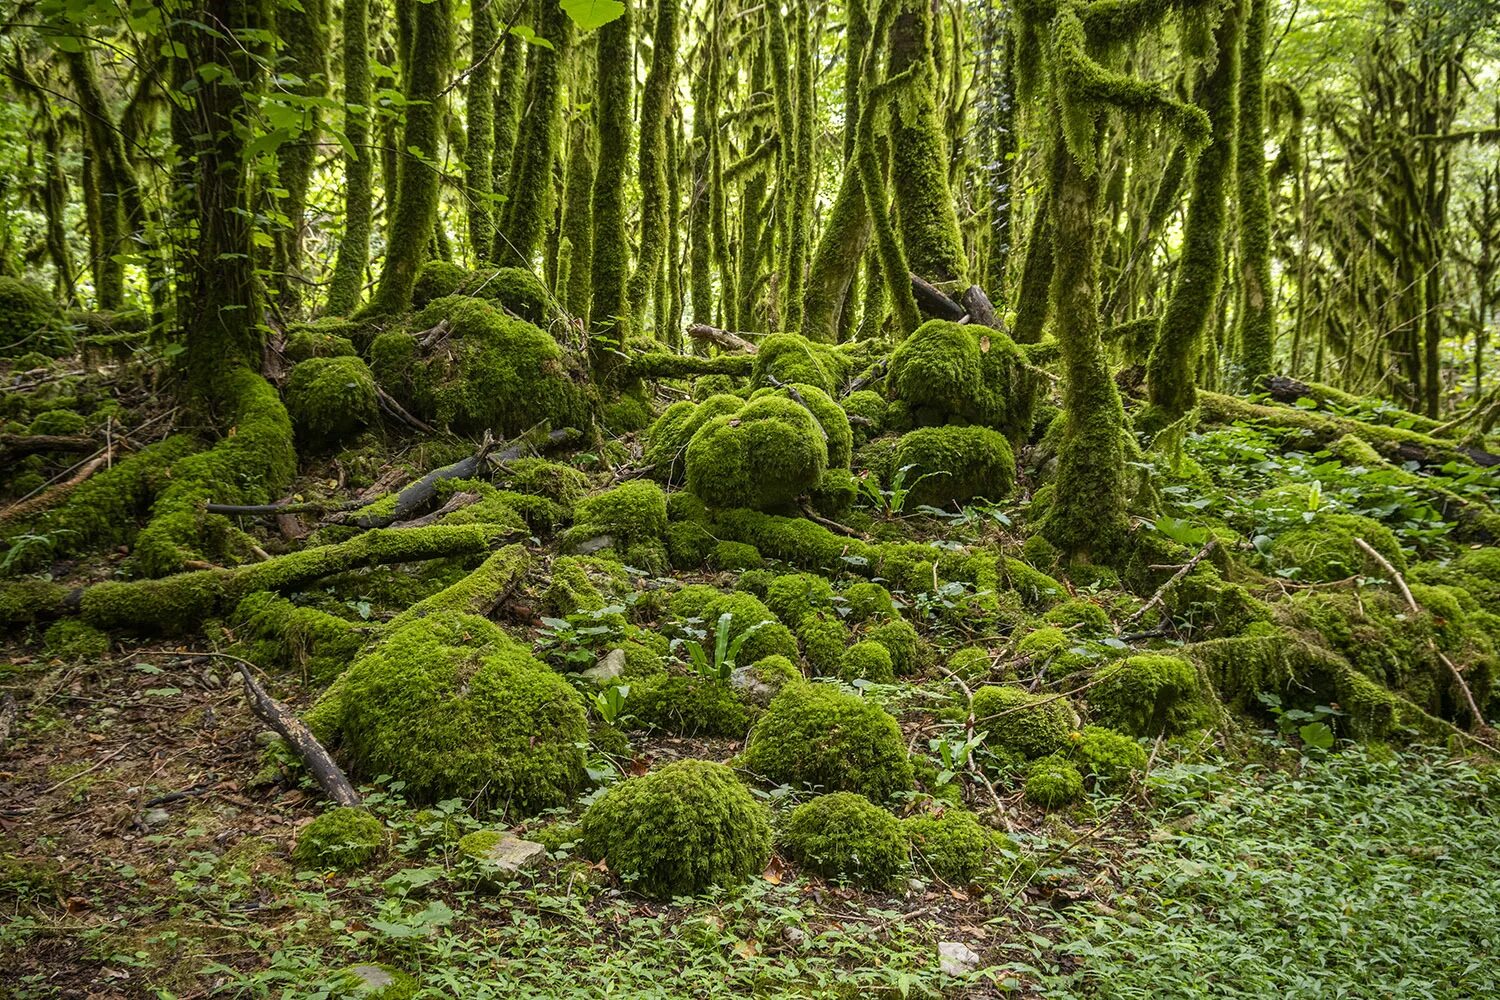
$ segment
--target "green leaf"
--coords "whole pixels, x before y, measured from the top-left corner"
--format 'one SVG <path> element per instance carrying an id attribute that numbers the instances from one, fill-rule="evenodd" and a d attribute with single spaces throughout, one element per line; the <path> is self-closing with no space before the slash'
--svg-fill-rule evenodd
<path id="1" fill-rule="evenodd" d="M 1301 726 L 1298 730 L 1299 736 L 1305 745 L 1321 750 L 1327 750 L 1333 747 L 1335 740 L 1334 734 L 1328 726 L 1321 722 L 1314 722 Z"/>
<path id="2" fill-rule="evenodd" d="M 597 29 L 623 16 L 625 7 L 620 0 L 560 0 L 562 8 L 580 29 L 587 30 Z"/>
<path id="3" fill-rule="evenodd" d="M 529 25 L 516 25 L 510 28 L 510 33 L 530 45 L 536 45 L 553 51 L 554 47 L 551 41 L 537 34 Z"/>

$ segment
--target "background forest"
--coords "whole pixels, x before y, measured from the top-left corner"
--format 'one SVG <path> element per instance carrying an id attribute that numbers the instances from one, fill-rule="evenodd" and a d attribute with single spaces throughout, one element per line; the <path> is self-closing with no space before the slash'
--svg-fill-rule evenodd
<path id="1" fill-rule="evenodd" d="M 8 0 L 0 5 L 0 599 L 0 993 L 20 997 L 366 997 L 1468 997 L 1500 994 L 1493 933 L 1500 900 L 1500 345 L 1500 9 L 1490 0 L 689 0 Z"/>

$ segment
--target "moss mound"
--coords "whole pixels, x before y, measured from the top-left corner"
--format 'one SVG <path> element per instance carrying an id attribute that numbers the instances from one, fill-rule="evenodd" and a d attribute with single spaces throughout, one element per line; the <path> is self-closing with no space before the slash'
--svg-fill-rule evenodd
<path id="1" fill-rule="evenodd" d="M 894 461 L 898 468 L 908 468 L 906 482 L 911 485 L 907 498 L 908 508 L 925 505 L 946 509 L 976 499 L 1001 500 L 1008 496 L 1014 487 L 1016 471 L 1014 455 L 1005 437 L 996 431 L 980 426 L 943 426 L 919 428 L 901 437 Z"/>
<path id="2" fill-rule="evenodd" d="M 1284 569 L 1297 568 L 1297 579 L 1312 582 L 1331 582 L 1361 573 L 1369 566 L 1376 575 L 1380 572 L 1368 555 L 1355 544 L 1355 538 L 1362 539 L 1383 556 L 1399 571 L 1405 571 L 1407 561 L 1393 532 L 1377 521 L 1360 515 L 1324 511 L 1309 522 L 1282 533 L 1271 544 L 1271 557 L 1278 567 Z"/>
<path id="3" fill-rule="evenodd" d="M 483 267 L 470 270 L 443 260 L 432 260 L 423 265 L 418 274 L 413 292 L 413 303 L 418 309 L 447 296 L 465 296 L 486 299 L 529 323 L 542 324 L 551 314 L 550 298 L 543 283 L 528 270 L 516 267 Z"/>
<path id="4" fill-rule="evenodd" d="M 313 357 L 295 366 L 286 386 L 285 403 L 300 440 L 321 447 L 334 446 L 356 435 L 377 419 L 376 387 L 372 374 L 363 360 L 350 356 Z"/>
<path id="5" fill-rule="evenodd" d="M 758 386 L 770 386 L 772 377 L 781 382 L 813 386 L 832 396 L 852 371 L 853 363 L 844 353 L 829 345 L 814 342 L 796 334 L 774 334 L 764 338 L 759 345 L 752 372 L 752 382 Z"/>
<path id="6" fill-rule="evenodd" d="M 871 640 L 863 640 L 848 647 L 840 658 L 838 676 L 845 681 L 866 680 L 877 683 L 891 683 L 896 679 L 892 656 L 885 646 Z"/>
<path id="7" fill-rule="evenodd" d="M 363 809 L 339 807 L 322 814 L 300 830 L 292 856 L 294 862 L 300 869 L 352 871 L 376 859 L 384 853 L 387 842 L 386 830 L 380 820 Z"/>
<path id="8" fill-rule="evenodd" d="M 1034 378 L 1026 370 L 1026 357 L 1007 335 L 983 327 L 933 320 L 922 325 L 896 347 L 891 356 L 887 383 L 892 399 L 902 401 L 916 425 L 933 426 L 955 423 L 979 424 L 997 430 L 1013 441 L 1020 440 L 1030 431 L 1035 392 Z"/>
<path id="9" fill-rule="evenodd" d="M 1198 674 L 1191 662 L 1176 656 L 1146 654 L 1127 658 L 1102 669 L 1095 685 L 1087 694 L 1091 714 L 1100 724 L 1137 736 L 1174 735 L 1200 727 L 1212 720 L 1202 696 Z"/>
<path id="10" fill-rule="evenodd" d="M 1046 757 L 1036 761 L 1028 768 L 1024 791 L 1026 800 L 1047 809 L 1057 808 L 1080 800 L 1084 793 L 1083 777 L 1076 767 L 1061 757 Z"/>
<path id="11" fill-rule="evenodd" d="M 784 507 L 816 486 L 828 467 L 828 448 L 820 427 L 807 409 L 787 399 L 766 397 L 753 401 L 732 415 L 719 416 L 707 422 L 693 435 L 686 452 L 686 484 L 692 492 L 711 507 L 746 507 L 761 510 Z"/>
<path id="12" fill-rule="evenodd" d="M 658 573 L 666 570 L 669 550 L 663 540 L 668 528 L 666 496 L 658 485 L 647 480 L 634 480 L 607 491 L 579 500 L 574 509 L 575 524 L 563 537 L 564 550 L 590 553 L 612 550 L 621 561 L 649 572 Z"/>
<path id="13" fill-rule="evenodd" d="M 631 682 L 625 710 L 637 727 L 686 736 L 696 735 L 742 739 L 750 724 L 749 712 L 731 685 L 724 681 L 699 675 L 659 674 Z"/>
<path id="14" fill-rule="evenodd" d="M 766 388 L 758 390 L 750 396 L 752 401 L 763 398 L 781 398 L 794 402 L 791 392 L 795 391 L 822 429 L 826 438 L 829 469 L 847 469 L 850 464 L 853 446 L 851 425 L 846 412 L 827 392 L 816 386 L 803 383 L 775 389 Z"/>
<path id="15" fill-rule="evenodd" d="M 71 339 L 52 329 L 59 310 L 57 304 L 46 290 L 32 283 L 0 275 L 0 357 L 11 358 L 28 351 L 45 350 L 49 355 L 71 347 Z"/>
<path id="16" fill-rule="evenodd" d="M 49 626 L 44 635 L 44 644 L 48 655 L 68 660 L 97 660 L 107 655 L 110 647 L 110 638 L 106 633 L 76 619 L 64 619 Z"/>
<path id="17" fill-rule="evenodd" d="M 411 802 L 428 803 L 451 797 L 477 798 L 527 814 L 566 803 L 584 783 L 584 755 L 579 746 L 587 742 L 586 716 L 580 700 L 569 685 L 482 617 L 441 611 L 393 629 L 371 652 L 362 655 L 310 713 L 309 722 L 323 739 L 333 735 L 353 772 L 364 777 L 387 773 L 405 782 L 405 795 Z"/>
<path id="18" fill-rule="evenodd" d="M 613 786 L 583 814 L 581 828 L 584 851 L 589 857 L 606 860 L 611 870 L 644 894 L 661 899 L 698 894 L 713 885 L 734 886 L 761 873 L 770 856 L 771 830 L 766 812 L 728 767 L 707 761 L 684 760 Z"/>
<path id="19" fill-rule="evenodd" d="M 878 803 L 912 786 L 913 772 L 897 722 L 878 705 L 825 684 L 794 684 L 781 691 L 753 728 L 740 762 L 744 767 L 774 782 L 833 791 L 854 791 Z"/>
<path id="20" fill-rule="evenodd" d="M 84 433 L 88 422 L 81 414 L 69 409 L 54 409 L 41 412 L 32 421 L 28 428 L 29 433 L 35 435 L 71 435 Z"/>
<path id="21" fill-rule="evenodd" d="M 926 870 L 945 882 L 962 885 L 975 882 L 994 863 L 997 852 L 1006 841 L 1002 835 L 984 826 L 973 812 L 949 808 L 939 816 L 924 814 L 909 817 L 903 823 L 919 871 Z"/>
<path id="22" fill-rule="evenodd" d="M 1101 726 L 1088 726 L 1083 729 L 1074 743 L 1072 756 L 1081 772 L 1107 786 L 1128 782 L 1133 776 L 1145 771 L 1149 759 L 1145 749 L 1131 737 Z"/>
<path id="23" fill-rule="evenodd" d="M 975 692 L 972 699 L 972 711 L 977 729 L 988 732 L 987 742 L 995 747 L 1026 759 L 1045 757 L 1065 748 L 1070 727 L 1067 710 L 1064 701 L 1031 694 L 1019 687 L 1005 686 L 986 686 Z"/>
<path id="24" fill-rule="evenodd" d="M 909 854 L 908 840 L 901 824 L 896 818 L 861 795 L 850 792 L 837 792 L 818 797 L 793 809 L 778 839 L 782 852 L 796 864 L 831 879 L 845 879 L 876 888 L 893 886 L 907 867 Z"/>
<path id="25" fill-rule="evenodd" d="M 681 483 L 685 474 L 686 451 L 689 443 L 700 428 L 714 418 L 735 413 L 745 406 L 745 400 L 737 396 L 726 394 L 714 394 L 700 402 L 684 400 L 672 404 L 660 415 L 647 432 L 643 460 L 652 467 L 652 476 L 662 482 Z"/>

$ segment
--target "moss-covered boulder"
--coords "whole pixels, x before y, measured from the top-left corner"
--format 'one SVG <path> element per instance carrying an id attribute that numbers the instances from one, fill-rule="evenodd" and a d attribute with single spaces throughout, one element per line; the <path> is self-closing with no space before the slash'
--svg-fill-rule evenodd
<path id="1" fill-rule="evenodd" d="M 450 296 L 465 296 L 486 299 L 529 323 L 544 324 L 552 312 L 551 299 L 540 279 L 526 269 L 515 267 L 496 267 L 483 266 L 470 270 L 444 260 L 430 260 L 419 270 L 413 292 L 413 304 L 419 309 L 439 299 Z"/>
<path id="2" fill-rule="evenodd" d="M 309 713 L 308 721 L 320 738 L 332 741 L 357 778 L 388 774 L 404 782 L 406 799 L 420 804 L 456 797 L 506 805 L 520 815 L 565 804 L 585 782 L 583 750 L 588 734 L 583 702 L 570 686 L 484 618 L 453 612 L 440 612 L 396 627 L 369 652 L 360 657 Z"/>
<path id="3" fill-rule="evenodd" d="M 1091 725 L 1084 728 L 1073 742 L 1072 759 L 1081 772 L 1106 787 L 1129 782 L 1134 776 L 1145 771 L 1149 759 L 1145 748 L 1133 738 L 1105 727 Z"/>
<path id="4" fill-rule="evenodd" d="M 313 357 L 294 366 L 285 390 L 285 403 L 300 441 L 318 447 L 333 447 L 354 436 L 378 418 L 375 380 L 365 362 L 357 357 L 340 355 L 332 357 Z"/>
<path id="5" fill-rule="evenodd" d="M 625 709 L 634 727 L 685 736 L 709 736 L 739 739 L 743 737 L 750 725 L 750 713 L 735 687 L 727 681 L 696 674 L 659 673 L 630 683 Z"/>
<path id="6" fill-rule="evenodd" d="M 878 803 L 912 786 L 913 774 L 901 733 L 895 719 L 876 704 L 826 684 L 791 684 L 776 697 L 752 730 L 740 763 L 748 770 L 774 782 L 829 791 L 854 791 Z"/>
<path id="7" fill-rule="evenodd" d="M 862 640 L 851 645 L 843 651 L 839 661 L 838 677 L 846 681 L 864 680 L 885 684 L 893 682 L 895 678 L 893 659 L 886 647 L 872 640 Z"/>
<path id="8" fill-rule="evenodd" d="M 759 345 L 752 372 L 752 382 L 757 386 L 770 386 L 772 377 L 778 382 L 811 385 L 831 395 L 837 391 L 840 384 L 848 378 L 853 368 L 853 363 L 846 353 L 830 345 L 814 342 L 795 334 L 774 334 L 764 338 Z"/>
<path id="9" fill-rule="evenodd" d="M 727 887 L 742 883 L 761 873 L 770 855 L 771 833 L 768 814 L 727 766 L 700 760 L 683 760 L 613 786 L 584 813 L 581 826 L 583 849 L 590 858 L 603 859 L 614 872 L 643 894 L 661 899 L 697 894 L 715 885 Z"/>
<path id="10" fill-rule="evenodd" d="M 1211 711 L 1204 698 L 1197 671 L 1191 662 L 1178 656 L 1144 653 L 1102 667 L 1087 697 L 1091 715 L 1099 724 L 1136 736 L 1174 735 L 1204 726 L 1212 721 Z"/>
<path id="11" fill-rule="evenodd" d="M 1020 687 L 1008 686 L 986 686 L 973 693 L 971 709 L 977 729 L 988 733 L 987 742 L 996 748 L 1025 759 L 1032 759 L 1047 756 L 1066 748 L 1070 726 L 1068 711 L 1064 701 L 1030 693 Z"/>
<path id="12" fill-rule="evenodd" d="M 826 442 L 829 470 L 847 469 L 850 464 L 853 448 L 852 430 L 846 412 L 829 394 L 819 387 L 803 383 L 789 385 L 774 389 L 764 387 L 752 394 L 751 401 L 767 397 L 787 399 L 796 402 L 793 396 L 794 391 L 822 429 Z"/>
<path id="13" fill-rule="evenodd" d="M 48 655 L 70 661 L 80 660 L 95 661 L 107 655 L 110 647 L 110 639 L 108 634 L 77 619 L 69 618 L 53 623 L 44 633 L 44 645 Z"/>
<path id="14" fill-rule="evenodd" d="M 545 420 L 554 428 L 587 426 L 590 410 L 582 373 L 549 333 L 480 299 L 454 296 L 435 300 L 415 318 L 412 328 L 426 332 L 446 320 L 450 327 L 439 343 L 424 347 L 418 337 L 395 329 L 382 334 L 372 343 L 370 363 L 378 383 L 417 416 L 461 433 L 478 433 L 491 428 L 497 435 L 515 436 Z"/>
<path id="15" fill-rule="evenodd" d="M 918 872 L 931 874 L 942 881 L 956 885 L 966 885 L 977 881 L 996 861 L 998 852 L 1007 842 L 1003 835 L 984 826 L 974 813 L 950 807 L 940 815 L 920 814 L 904 819 L 903 824 Z"/>
<path id="16" fill-rule="evenodd" d="M 836 792 L 812 799 L 793 810 L 778 837 L 779 847 L 788 859 L 802 867 L 831 879 L 848 880 L 875 888 L 885 888 L 894 885 L 907 868 L 909 857 L 908 841 L 901 824 L 893 815 L 855 792 Z"/>
<path id="17" fill-rule="evenodd" d="M 772 396 L 757 399 L 736 412 L 711 419 L 695 432 L 686 451 L 686 482 L 689 489 L 711 507 L 745 507 L 762 510 L 784 507 L 816 486 L 828 468 L 828 447 L 822 428 L 807 409 L 790 400 Z"/>
<path id="18" fill-rule="evenodd" d="M 1380 575 L 1380 568 L 1355 542 L 1356 538 L 1363 540 L 1383 556 L 1399 571 L 1405 571 L 1406 560 L 1395 535 L 1378 521 L 1359 515 L 1329 511 L 1318 513 L 1312 520 L 1279 534 L 1271 544 L 1271 557 L 1278 568 L 1289 571 L 1295 568 L 1297 579 L 1310 582 L 1332 582 L 1364 572 L 1368 568 L 1373 575 Z"/>
<path id="19" fill-rule="evenodd" d="M 892 352 L 887 382 L 891 398 L 902 402 L 915 425 L 932 426 L 955 423 L 979 424 L 997 430 L 1014 442 L 1022 439 L 1030 432 L 1035 393 L 1035 378 L 1027 369 L 1025 355 L 1005 334 L 985 327 L 933 320 L 921 325 Z"/>
<path id="20" fill-rule="evenodd" d="M 1000 433 L 983 426 L 942 426 L 919 428 L 903 436 L 898 444 L 895 460 L 897 468 L 907 468 L 905 483 L 911 488 L 906 500 L 908 507 L 924 505 L 947 509 L 976 499 L 1001 500 L 1008 496 L 1014 487 L 1016 473 L 1014 456 L 1008 441 Z"/>
<path id="21" fill-rule="evenodd" d="M 704 424 L 717 417 L 736 413 L 745 406 L 745 400 L 738 396 L 726 394 L 714 394 L 700 402 L 681 400 L 666 408 L 647 431 L 643 460 L 652 467 L 652 476 L 660 482 L 681 483 L 684 477 L 687 447 L 693 436 Z"/>
<path id="22" fill-rule="evenodd" d="M 633 480 L 610 490 L 578 500 L 574 510 L 575 525 L 563 536 L 563 548 L 567 551 L 585 553 L 613 552 L 621 561 L 649 572 L 658 573 L 665 571 L 668 560 L 667 546 L 663 540 L 668 528 L 666 496 L 657 484 L 648 480 Z"/>
<path id="23" fill-rule="evenodd" d="M 1033 762 L 1027 770 L 1024 792 L 1027 801 L 1047 809 L 1058 808 L 1075 802 L 1082 798 L 1084 793 L 1083 777 L 1076 767 L 1061 757 L 1049 756 Z"/>
<path id="24" fill-rule="evenodd" d="M 301 869 L 352 871 L 380 857 L 386 849 L 387 833 L 381 821 L 364 809 L 345 807 L 338 807 L 319 816 L 300 830 L 292 855 L 294 863 Z"/>
<path id="25" fill-rule="evenodd" d="M 40 351 L 49 354 L 59 353 L 71 347 L 71 338 L 55 327 L 60 307 L 47 290 L 35 284 L 7 276 L 0 276 L 0 357 L 13 358 L 27 352 Z"/>
<path id="26" fill-rule="evenodd" d="M 392 966 L 372 963 L 359 963 L 341 969 L 328 978 L 326 984 L 317 984 L 330 989 L 330 996 L 336 1000 L 410 1000 L 417 995 L 420 985 L 414 977 Z"/>

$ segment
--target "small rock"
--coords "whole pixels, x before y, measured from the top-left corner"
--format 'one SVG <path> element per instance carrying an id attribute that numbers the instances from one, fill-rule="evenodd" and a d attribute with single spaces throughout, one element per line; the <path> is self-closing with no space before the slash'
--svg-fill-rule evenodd
<path id="1" fill-rule="evenodd" d="M 730 685 L 746 699 L 753 704 L 766 707 L 779 691 L 779 686 L 768 683 L 755 672 L 752 664 L 735 668 L 731 673 L 729 680 Z"/>
<path id="2" fill-rule="evenodd" d="M 963 942 L 945 941 L 937 944 L 941 973 L 951 976 L 960 976 L 971 972 L 979 966 L 982 958 Z"/>
<path id="3" fill-rule="evenodd" d="M 784 941 L 789 945 L 795 947 L 799 947 L 803 945 L 807 938 L 806 932 L 796 927 L 788 926 L 783 928 L 782 935 Z"/>
<path id="4" fill-rule="evenodd" d="M 372 992 L 390 985 L 396 980 L 394 976 L 389 970 L 377 965 L 361 964 L 349 967 L 346 971 L 347 976 L 358 982 L 358 989 Z"/>
<path id="5" fill-rule="evenodd" d="M 616 648 L 598 660 L 594 666 L 582 672 L 582 677 L 598 684 L 603 685 L 622 676 L 626 665 L 626 655 L 623 649 Z"/>
<path id="6" fill-rule="evenodd" d="M 547 859 L 547 851 L 544 845 L 516 837 L 506 832 L 481 855 L 481 859 L 505 871 L 514 872 L 535 868 L 543 864 Z"/>
<path id="7" fill-rule="evenodd" d="M 142 823 L 146 826 L 157 826 L 167 822 L 170 818 L 170 813 L 164 808 L 157 807 L 145 811 L 142 817 Z"/>
<path id="8" fill-rule="evenodd" d="M 595 536 L 578 543 L 573 548 L 574 552 L 581 555 L 592 554 L 610 548 L 614 545 L 613 536 L 606 534 Z"/>

